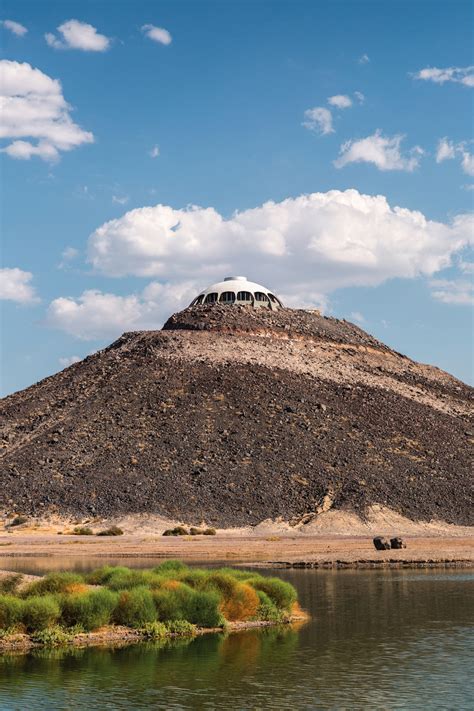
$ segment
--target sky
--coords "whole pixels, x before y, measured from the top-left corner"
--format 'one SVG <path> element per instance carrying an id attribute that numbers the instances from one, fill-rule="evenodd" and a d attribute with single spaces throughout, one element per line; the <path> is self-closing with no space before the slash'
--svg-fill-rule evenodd
<path id="1" fill-rule="evenodd" d="M 108 345 L 125 331 L 160 327 L 170 314 L 186 306 L 201 289 L 230 274 L 242 274 L 272 289 L 289 307 L 320 308 L 326 315 L 351 320 L 395 349 L 420 362 L 431 363 L 472 384 L 473 176 L 472 96 L 474 88 L 472 3 L 455 0 L 336 0 L 92 1 L 4 0 L 1 19 L 0 95 L 1 225 L 2 395 L 22 389 Z"/>

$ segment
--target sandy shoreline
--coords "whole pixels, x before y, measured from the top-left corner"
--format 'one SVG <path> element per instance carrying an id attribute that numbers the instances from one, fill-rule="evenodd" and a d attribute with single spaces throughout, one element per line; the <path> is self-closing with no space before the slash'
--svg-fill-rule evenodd
<path id="1" fill-rule="evenodd" d="M 229 533 L 213 536 L 196 536 L 168 537 L 131 534 L 113 538 L 89 536 L 75 536 L 36 532 L 17 532 L 0 535 L 0 558 L 17 559 L 48 557 L 48 569 L 67 569 L 67 560 L 89 559 L 176 558 L 188 561 L 195 561 L 272 564 L 278 567 L 302 566 L 313 567 L 398 567 L 403 565 L 416 567 L 455 565 L 474 566 L 474 531 L 469 535 L 443 536 L 404 536 L 407 548 L 399 550 L 375 551 L 371 536 L 335 536 L 290 534 L 250 535 Z M 1 566 L 10 569 L 10 564 Z"/>

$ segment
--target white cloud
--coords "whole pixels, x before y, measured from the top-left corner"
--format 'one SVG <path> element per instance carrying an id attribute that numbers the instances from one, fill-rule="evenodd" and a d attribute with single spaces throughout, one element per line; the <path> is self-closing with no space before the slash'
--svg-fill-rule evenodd
<path id="1" fill-rule="evenodd" d="M 432 280 L 430 284 L 432 290 L 431 294 L 434 299 L 443 303 L 457 305 L 470 305 L 474 303 L 474 284 L 472 280 L 463 279 L 453 280 L 443 280 Z"/>
<path id="2" fill-rule="evenodd" d="M 112 202 L 118 204 L 123 205 L 127 203 L 129 199 L 129 196 L 119 196 L 113 195 L 112 198 Z"/>
<path id="3" fill-rule="evenodd" d="M 368 55 L 364 53 L 364 54 L 359 57 L 358 62 L 360 64 L 366 64 L 370 62 L 370 59 Z"/>
<path id="4" fill-rule="evenodd" d="M 340 287 L 377 285 L 393 277 L 411 278 L 422 274 L 431 275 L 450 264 L 451 258 L 472 240 L 472 216 L 460 215 L 449 224 L 428 220 L 421 212 L 390 206 L 385 197 L 360 194 L 357 190 L 332 191 L 289 198 L 278 203 L 270 201 L 258 207 L 235 213 L 227 220 L 213 208 L 190 207 L 177 209 L 164 205 L 138 208 L 127 212 L 120 218 L 104 223 L 89 237 L 88 260 L 97 272 L 116 277 L 129 275 L 164 279 L 172 285 L 194 280 L 203 285 L 231 273 L 246 274 L 284 293 L 305 298 L 307 293 L 327 294 Z M 251 265 L 258 273 L 248 274 Z"/>
<path id="5" fill-rule="evenodd" d="M 0 271 L 0 299 L 5 300 L 10 300 L 22 304 L 33 304 L 39 301 L 34 288 L 30 283 L 33 277 L 32 273 L 24 271 L 18 268 L 2 268 Z"/>
<path id="6" fill-rule="evenodd" d="M 84 51 L 91 51 L 102 52 L 107 50 L 110 46 L 111 42 L 109 38 L 97 32 L 97 29 L 90 24 L 79 21 L 74 18 L 57 27 L 57 30 L 63 38 L 61 39 L 51 33 L 45 33 L 45 40 L 50 47 L 63 50 L 70 49 L 76 49 Z"/>
<path id="7" fill-rule="evenodd" d="M 199 289 L 195 283 L 163 284 L 152 282 L 139 294 L 121 296 L 96 290 L 85 291 L 79 298 L 63 297 L 53 300 L 48 308 L 46 323 L 50 327 L 59 329 L 81 340 L 92 340 L 117 337 L 126 330 L 159 329 L 170 314 L 188 305 Z"/>
<path id="8" fill-rule="evenodd" d="M 158 145 L 154 145 L 151 150 L 150 149 L 149 155 L 151 158 L 155 158 L 159 156 L 160 154 L 160 150 Z"/>
<path id="9" fill-rule="evenodd" d="M 172 41 L 172 37 L 168 30 L 163 28 L 157 27 L 151 24 L 146 24 L 141 27 L 142 32 L 150 39 L 158 43 L 165 45 L 169 45 Z"/>
<path id="10" fill-rule="evenodd" d="M 58 268 L 63 269 L 67 267 L 73 261 L 79 256 L 79 250 L 71 246 L 65 248 L 61 254 L 61 261 L 58 266 Z"/>
<path id="11" fill-rule="evenodd" d="M 436 155 L 436 162 L 439 163 L 445 160 L 452 159 L 455 157 L 456 152 L 456 148 L 452 142 L 447 139 L 447 137 L 443 137 L 445 138 L 440 139 L 438 143 Z"/>
<path id="12" fill-rule="evenodd" d="M 328 103 L 332 106 L 342 109 L 348 108 L 352 106 L 352 101 L 350 97 L 346 95 L 335 95 L 328 98 Z"/>
<path id="13" fill-rule="evenodd" d="M 15 21 L 6 19 L 0 23 L 8 30 L 13 34 L 19 37 L 23 37 L 28 31 L 26 27 L 19 23 Z"/>
<path id="14" fill-rule="evenodd" d="M 447 82 L 459 83 L 469 87 L 474 87 L 474 66 L 469 66 L 467 67 L 457 67 L 441 68 L 431 67 L 425 68 L 411 75 L 416 79 L 430 81 L 440 84 Z"/>
<path id="15" fill-rule="evenodd" d="M 72 121 L 70 114 L 71 108 L 63 96 L 60 82 L 50 77 L 27 63 L 20 63 L 8 60 L 0 60 L 0 139 L 17 139 L 0 149 L 11 157 L 18 159 L 28 159 L 36 155 L 47 161 L 54 161 L 58 159 L 60 151 L 68 151 L 84 143 L 91 143 L 94 139 L 93 134 L 85 131 Z M 32 144 L 31 139 L 37 142 Z"/>
<path id="16" fill-rule="evenodd" d="M 74 356 L 66 357 L 60 357 L 59 360 L 60 365 L 64 368 L 68 367 L 73 364 L 77 363 L 81 361 L 80 357 L 76 355 L 72 355 Z"/>
<path id="17" fill-rule="evenodd" d="M 355 90 L 354 95 L 360 104 L 364 103 L 365 99 L 365 95 L 361 92 L 360 91 L 356 91 Z"/>
<path id="18" fill-rule="evenodd" d="M 383 135 L 379 129 L 374 134 L 360 140 L 348 141 L 340 147 L 340 157 L 333 163 L 337 168 L 341 168 L 351 163 L 365 162 L 372 163 L 382 171 L 395 170 L 412 171 L 418 167 L 420 158 L 424 151 L 418 146 L 411 149 L 406 156 L 402 155 L 400 148 L 403 135 L 396 135 L 391 137 Z"/>
<path id="19" fill-rule="evenodd" d="M 359 324 L 361 324 L 365 323 L 365 319 L 363 315 L 359 312 L 358 311 L 354 311 L 350 313 L 350 318 L 355 322 Z"/>
<path id="20" fill-rule="evenodd" d="M 326 135 L 334 132 L 332 124 L 332 116 L 331 111 L 323 107 L 314 107 L 316 108 L 306 110 L 304 114 L 306 120 L 303 122 L 303 126 L 308 129 L 316 132 L 322 135 Z"/>

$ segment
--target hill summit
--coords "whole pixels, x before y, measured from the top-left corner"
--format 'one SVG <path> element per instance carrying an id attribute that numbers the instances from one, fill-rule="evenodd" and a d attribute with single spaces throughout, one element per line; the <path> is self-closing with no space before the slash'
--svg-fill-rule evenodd
<path id="1" fill-rule="evenodd" d="M 473 524 L 473 489 L 469 452 L 474 436 L 470 419 L 474 390 L 436 367 L 418 364 L 394 351 L 353 324 L 321 316 L 318 312 L 283 308 L 274 310 L 211 304 L 194 306 L 172 316 L 161 331 L 128 332 L 107 348 L 30 387 L 4 399 L 1 407 L 3 446 L 0 509 L 37 515 L 46 514 L 108 516 L 136 513 L 153 513 L 191 523 L 206 522 L 224 527 L 252 524 L 279 517 L 293 523 L 309 521 L 328 509 L 342 509 L 364 514 L 373 503 L 388 507 L 413 520 L 437 520 L 466 525 Z"/>

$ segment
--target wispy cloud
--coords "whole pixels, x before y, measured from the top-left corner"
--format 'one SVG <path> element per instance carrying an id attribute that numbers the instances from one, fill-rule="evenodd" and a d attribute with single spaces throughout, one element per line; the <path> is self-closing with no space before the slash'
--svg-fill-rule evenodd
<path id="1" fill-rule="evenodd" d="M 362 92 L 358 91 L 356 91 L 355 90 L 354 95 L 359 103 L 359 104 L 363 104 L 365 100 L 365 96 Z"/>
<path id="2" fill-rule="evenodd" d="M 420 80 L 430 81 L 439 84 L 443 84 L 449 82 L 458 83 L 470 87 L 474 87 L 474 64 L 473 66 L 461 67 L 450 67 L 446 68 L 428 67 L 412 74 L 413 78 Z"/>
<path id="3" fill-rule="evenodd" d="M 306 128 L 322 135 L 327 135 L 334 132 L 332 121 L 332 116 L 331 111 L 323 107 L 316 107 L 311 109 L 306 110 L 304 114 L 305 120 L 302 125 Z"/>
<path id="4" fill-rule="evenodd" d="M 8 20 L 1 21 L 0 24 L 16 36 L 21 37 L 25 36 L 29 30 L 25 26 L 15 21 L 6 19 Z"/>
<path id="5" fill-rule="evenodd" d="M 337 108 L 342 109 L 348 108 L 352 106 L 352 99 L 347 95 L 335 95 L 328 98 L 328 104 Z"/>
<path id="6" fill-rule="evenodd" d="M 370 60 L 369 56 L 365 53 L 359 57 L 358 62 L 360 64 L 366 64 L 370 62 Z"/>
<path id="7" fill-rule="evenodd" d="M 129 196 L 119 196 L 113 195 L 112 198 L 112 202 L 117 204 L 124 205 L 129 201 Z"/>
<path id="8" fill-rule="evenodd" d="M 346 141 L 340 148 L 340 157 L 333 163 L 337 168 L 341 168 L 351 163 L 372 163 L 381 171 L 400 170 L 410 172 L 418 167 L 420 159 L 424 152 L 419 146 L 415 146 L 404 156 L 401 151 L 401 143 L 404 137 L 402 135 L 384 136 L 379 129 L 374 134 L 363 139 Z"/>
<path id="9" fill-rule="evenodd" d="M 61 257 L 61 261 L 58 266 L 58 268 L 63 269 L 67 267 L 73 261 L 79 256 L 79 250 L 73 247 L 69 246 L 62 251 Z"/>
<path id="10" fill-rule="evenodd" d="M 456 280 L 432 280 L 430 283 L 432 297 L 436 300 L 446 304 L 461 305 L 470 305 L 474 303 L 474 284 L 472 280 L 464 279 Z"/>
<path id="11" fill-rule="evenodd" d="M 64 368 L 68 367 L 73 364 L 77 363 L 81 361 L 80 357 L 76 355 L 72 355 L 74 356 L 64 357 L 60 357 L 59 360 L 60 365 Z"/>
<path id="12" fill-rule="evenodd" d="M 51 33 L 45 33 L 45 39 L 48 45 L 55 49 L 66 50 L 75 49 L 85 51 L 102 52 L 108 50 L 111 44 L 111 40 L 104 35 L 100 34 L 94 26 L 74 19 L 71 19 L 57 27 L 57 31 L 61 35 L 61 39 Z"/>
<path id="13" fill-rule="evenodd" d="M 438 163 L 455 158 L 456 156 L 460 156 L 462 169 L 467 175 L 474 176 L 474 156 L 467 148 L 468 142 L 464 141 L 455 144 L 446 137 L 439 139 L 436 152 L 436 162 Z"/>
<path id="14" fill-rule="evenodd" d="M 146 24 L 141 27 L 142 32 L 150 39 L 158 43 L 165 45 L 169 45 L 172 41 L 172 37 L 169 31 L 163 28 L 158 27 L 151 24 Z"/>
<path id="15" fill-rule="evenodd" d="M 160 154 L 160 150 L 158 145 L 154 145 L 150 151 L 149 152 L 149 156 L 152 158 L 157 158 Z"/>

